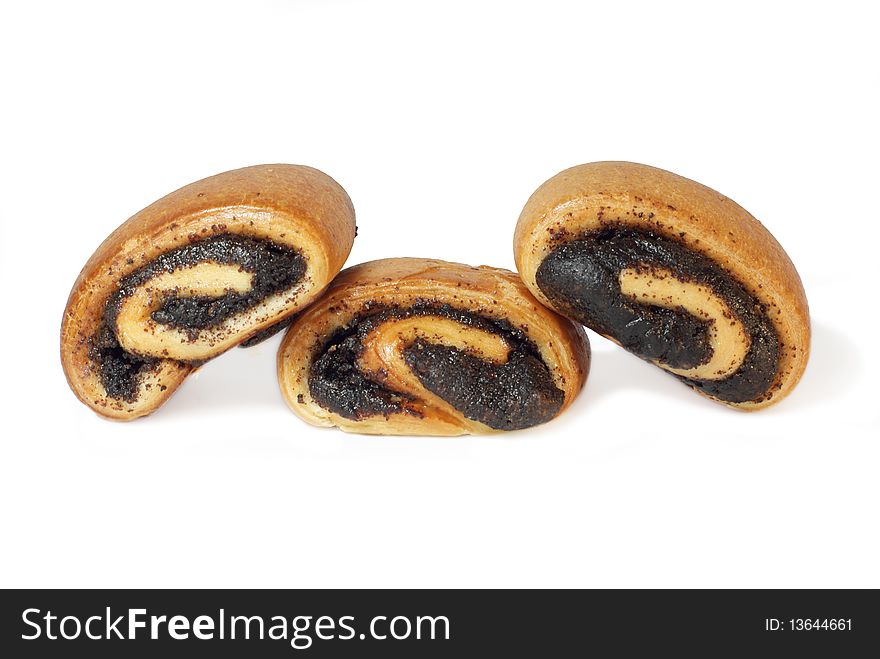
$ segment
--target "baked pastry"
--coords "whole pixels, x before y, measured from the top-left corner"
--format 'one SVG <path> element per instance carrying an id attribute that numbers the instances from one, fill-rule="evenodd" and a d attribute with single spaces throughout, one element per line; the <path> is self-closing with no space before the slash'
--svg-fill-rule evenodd
<path id="1" fill-rule="evenodd" d="M 487 267 L 474 267 L 430 259 L 398 258 L 369 262 L 344 270 L 319 301 L 296 317 L 283 341 L 278 356 L 279 382 L 283 395 L 294 412 L 312 425 L 337 427 L 350 432 L 373 434 L 453 435 L 521 429 L 546 422 L 566 408 L 581 390 L 589 368 L 589 344 L 582 328 L 537 303 L 513 272 Z"/>
<path id="2" fill-rule="evenodd" d="M 61 332 L 61 359 L 68 382 L 81 401 L 103 416 L 126 420 L 146 415 L 163 403 L 197 365 L 280 323 L 317 297 L 344 265 L 355 236 L 355 215 L 349 196 L 331 177 L 309 167 L 282 164 L 253 166 L 216 175 L 181 188 L 140 211 L 115 230 L 92 255 L 75 282 L 65 309 Z"/>
<path id="3" fill-rule="evenodd" d="M 513 239 L 516 264 L 524 283 L 541 302 L 607 337 L 637 355 L 660 366 L 702 394 L 733 407 L 755 411 L 778 401 L 790 392 L 803 373 L 809 354 L 810 324 L 806 297 L 798 273 L 784 250 L 760 222 L 730 199 L 696 182 L 653 167 L 625 162 L 600 162 L 569 168 L 547 181 L 531 196 L 520 216 Z"/>

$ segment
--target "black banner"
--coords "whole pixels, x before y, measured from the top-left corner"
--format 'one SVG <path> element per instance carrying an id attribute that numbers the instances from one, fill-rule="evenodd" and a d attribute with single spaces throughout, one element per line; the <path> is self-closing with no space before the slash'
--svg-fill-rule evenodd
<path id="1" fill-rule="evenodd" d="M 317 591 L 301 590 L 182 590 L 35 590 L 2 592 L 0 649 L 5 657 L 190 657 L 194 656 L 303 657 L 380 656 L 389 657 L 448 657 L 490 652 L 494 656 L 583 656 L 592 651 L 628 657 L 637 652 L 669 656 L 714 656 L 738 651 L 761 657 L 764 652 L 836 657 L 860 656 L 880 649 L 880 600 L 876 591 L 804 590 L 782 591 L 737 590 L 599 591 L 499 590 L 494 591 L 354 590 Z"/>

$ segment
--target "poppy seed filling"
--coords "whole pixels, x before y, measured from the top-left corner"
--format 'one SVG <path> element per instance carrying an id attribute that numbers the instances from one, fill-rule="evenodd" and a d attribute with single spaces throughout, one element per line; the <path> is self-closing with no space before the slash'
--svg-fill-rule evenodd
<path id="1" fill-rule="evenodd" d="M 430 317 L 441 317 L 500 336 L 510 348 L 507 361 L 499 365 L 467 351 L 418 339 L 403 349 L 404 362 L 425 388 L 446 401 L 466 417 L 498 430 L 514 430 L 540 424 L 554 417 L 562 406 L 564 394 L 555 384 L 551 373 L 534 344 L 522 331 L 506 321 L 490 318 L 442 304 L 423 302 L 407 308 L 386 307 L 372 308 L 332 335 L 318 352 L 310 368 L 308 384 L 311 396 L 322 407 L 345 418 L 359 420 L 372 416 L 399 413 L 420 414 L 411 395 L 395 391 L 372 379 L 358 369 L 357 360 L 365 348 L 364 341 L 368 334 L 384 322 L 414 317 L 425 317 L 426 327 L 430 329 Z"/>
<path id="2" fill-rule="evenodd" d="M 123 300 L 158 274 L 169 273 L 201 263 L 210 262 L 237 266 L 243 271 L 253 274 L 252 285 L 247 292 L 229 291 L 218 297 L 193 296 L 183 297 L 169 291 L 151 317 L 156 323 L 184 330 L 194 338 L 200 330 L 208 329 L 278 293 L 292 287 L 305 276 L 306 260 L 299 251 L 267 240 L 230 234 L 220 234 L 167 251 L 121 279 L 115 293 L 110 296 L 104 307 L 102 324 L 90 340 L 89 355 L 98 367 L 102 384 L 109 397 L 131 402 L 136 401 L 141 374 L 153 368 L 158 360 L 129 353 L 120 346 L 114 331 L 117 315 Z"/>
<path id="3" fill-rule="evenodd" d="M 687 247 L 680 241 L 645 230 L 613 225 L 600 230 L 579 235 L 552 248 L 536 271 L 536 284 L 552 303 L 565 314 L 600 333 L 613 338 L 628 350 L 645 359 L 678 369 L 691 368 L 707 362 L 712 356 L 709 334 L 710 322 L 691 314 L 683 308 L 670 308 L 644 303 L 622 294 L 619 274 L 628 269 L 661 268 L 670 271 L 679 279 L 704 285 L 727 304 L 731 312 L 747 331 L 751 343 L 742 363 L 730 376 L 717 380 L 693 379 L 676 375 L 687 384 L 721 400 L 735 403 L 759 400 L 767 394 L 777 376 L 780 349 L 778 336 L 765 305 L 756 299 L 741 283 L 706 256 Z"/>

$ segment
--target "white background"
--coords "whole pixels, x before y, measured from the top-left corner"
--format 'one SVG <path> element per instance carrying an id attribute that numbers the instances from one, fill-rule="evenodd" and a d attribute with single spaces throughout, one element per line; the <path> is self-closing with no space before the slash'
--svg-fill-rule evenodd
<path id="1" fill-rule="evenodd" d="M 332 586 L 879 587 L 878 479 L 877 206 L 880 80 L 876 25 L 867 3 L 738 2 L 723 9 L 699 2 L 277 2 L 7 3 L 0 15 L 0 194 L 2 301 L 2 442 L 0 446 L 0 583 L 4 586 Z M 694 178 L 732 197 L 763 221 L 786 248 L 802 275 L 813 314 L 813 357 L 800 387 L 778 407 L 748 416 L 716 405 L 593 334 L 593 368 L 585 391 L 568 412 L 545 427 L 503 436 L 446 439 L 362 437 L 308 427 L 288 411 L 277 389 L 273 360 L 280 337 L 251 350 L 234 350 L 204 367 L 154 416 L 128 424 L 103 421 L 76 400 L 66 386 L 58 356 L 58 333 L 66 298 L 80 267 L 112 228 L 153 200 L 195 179 L 248 164 L 286 162 L 314 165 L 336 178 L 354 199 L 360 231 L 349 264 L 387 256 L 420 256 L 513 268 L 511 233 L 528 195 L 545 179 L 571 164 L 608 159 L 642 161 Z"/>

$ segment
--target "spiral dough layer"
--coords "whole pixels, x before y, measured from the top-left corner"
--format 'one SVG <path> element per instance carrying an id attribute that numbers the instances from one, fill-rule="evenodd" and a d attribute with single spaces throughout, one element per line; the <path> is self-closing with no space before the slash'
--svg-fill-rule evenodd
<path id="1" fill-rule="evenodd" d="M 537 303 L 513 272 L 485 267 L 478 268 L 435 260 L 398 258 L 365 263 L 342 272 L 319 302 L 297 316 L 282 344 L 278 360 L 279 381 L 283 395 L 294 412 L 313 425 L 336 426 L 346 431 L 370 434 L 454 435 L 514 430 L 546 422 L 564 410 L 581 390 L 589 368 L 589 347 L 583 329 Z"/>

